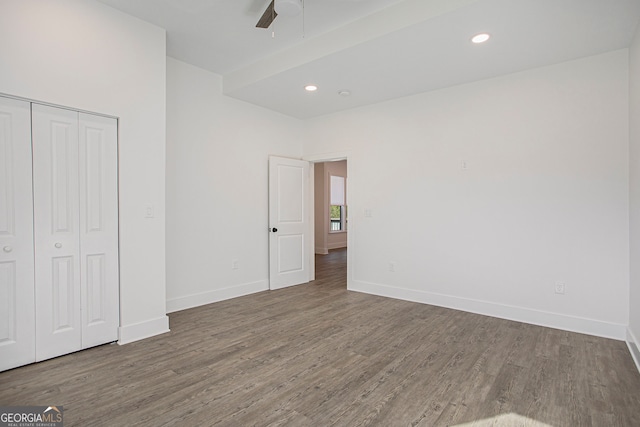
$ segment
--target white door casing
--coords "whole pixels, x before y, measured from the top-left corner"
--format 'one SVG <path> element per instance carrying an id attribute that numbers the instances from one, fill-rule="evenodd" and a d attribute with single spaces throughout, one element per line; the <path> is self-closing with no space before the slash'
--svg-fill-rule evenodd
<path id="1" fill-rule="evenodd" d="M 78 112 L 36 104 L 32 104 L 33 186 L 34 206 L 36 309 L 36 357 L 37 361 L 76 351 L 81 349 L 81 306 L 80 273 L 78 171 Z"/>
<path id="2" fill-rule="evenodd" d="M 29 102 L 0 97 L 0 371 L 9 369 L 35 361 L 35 334 L 33 239 L 32 166 L 30 115 L 30 106 Z"/>
<path id="3" fill-rule="evenodd" d="M 117 119 L 79 113 L 79 161 L 80 254 L 82 325 L 82 349 L 116 340 L 119 323 L 118 232 L 117 143 Z"/>
<path id="4" fill-rule="evenodd" d="M 309 254 L 310 225 L 309 162 L 272 156 L 269 159 L 269 223 L 270 289 L 277 289 L 309 282 Z"/>

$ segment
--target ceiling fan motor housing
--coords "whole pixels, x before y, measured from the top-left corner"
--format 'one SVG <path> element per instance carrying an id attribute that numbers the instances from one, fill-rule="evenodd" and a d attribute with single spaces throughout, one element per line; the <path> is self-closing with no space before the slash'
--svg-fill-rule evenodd
<path id="1" fill-rule="evenodd" d="M 275 10 L 277 14 L 281 15 L 290 16 L 294 16 L 299 14 L 302 10 L 302 0 L 275 0 Z"/>

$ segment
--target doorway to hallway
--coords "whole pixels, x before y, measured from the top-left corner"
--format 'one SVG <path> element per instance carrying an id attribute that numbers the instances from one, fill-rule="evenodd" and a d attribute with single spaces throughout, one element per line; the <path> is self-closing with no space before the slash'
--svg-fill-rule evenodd
<path id="1" fill-rule="evenodd" d="M 314 163 L 314 198 L 315 279 L 317 284 L 347 289 L 347 243 L 348 239 L 347 178 L 347 159 Z"/>
<path id="2" fill-rule="evenodd" d="M 314 238 L 316 254 L 327 254 L 329 250 L 347 247 L 348 220 L 347 167 L 347 160 L 320 162 L 314 164 L 313 178 L 314 208 Z"/>

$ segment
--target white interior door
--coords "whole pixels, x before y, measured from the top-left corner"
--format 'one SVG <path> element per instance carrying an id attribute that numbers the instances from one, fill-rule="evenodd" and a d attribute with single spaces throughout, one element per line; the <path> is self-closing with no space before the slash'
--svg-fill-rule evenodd
<path id="1" fill-rule="evenodd" d="M 36 361 L 42 360 L 81 349 L 81 297 L 79 231 L 78 133 L 78 112 L 35 104 L 32 105 L 33 187 L 34 207 L 36 308 Z"/>
<path id="2" fill-rule="evenodd" d="M 80 262 L 82 307 L 82 349 L 116 340 L 119 320 L 118 235 L 117 150 L 117 119 L 81 113 L 79 117 L 79 161 L 80 249 L 81 258 Z"/>
<path id="3" fill-rule="evenodd" d="M 277 157 L 269 157 L 269 232 L 270 258 L 270 289 L 276 289 L 309 282 L 309 266 L 310 212 L 309 177 L 309 162 Z"/>
<path id="4" fill-rule="evenodd" d="M 35 324 L 33 242 L 33 221 L 30 104 L 26 102 L 0 97 L 0 371 L 35 362 Z"/>

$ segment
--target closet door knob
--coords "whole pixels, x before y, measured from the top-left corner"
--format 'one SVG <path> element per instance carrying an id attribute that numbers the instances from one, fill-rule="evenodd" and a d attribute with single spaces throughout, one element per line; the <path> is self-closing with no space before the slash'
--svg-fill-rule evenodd
<path id="1" fill-rule="evenodd" d="M 13 248 L 10 246 L 4 246 L 3 249 L 3 251 L 7 253 L 12 252 Z"/>
<path id="2" fill-rule="evenodd" d="M 59 248 L 58 249 L 62 247 L 62 244 L 59 242 L 58 242 L 54 244 L 55 248 Z"/>

